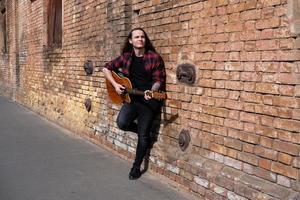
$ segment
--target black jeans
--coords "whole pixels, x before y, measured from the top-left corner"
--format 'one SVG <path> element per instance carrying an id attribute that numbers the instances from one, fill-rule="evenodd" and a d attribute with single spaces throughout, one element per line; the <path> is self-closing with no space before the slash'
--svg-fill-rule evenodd
<path id="1" fill-rule="evenodd" d="M 133 99 L 132 103 L 124 103 L 121 109 L 117 118 L 117 124 L 120 129 L 137 133 L 138 135 L 138 142 L 137 144 L 135 160 L 133 164 L 134 168 L 140 168 L 141 165 L 148 149 L 151 141 L 150 134 L 150 130 L 154 119 L 161 104 L 156 100 L 151 100 L 153 99 L 147 101 L 143 99 Z M 137 124 L 133 121 L 137 118 Z"/>

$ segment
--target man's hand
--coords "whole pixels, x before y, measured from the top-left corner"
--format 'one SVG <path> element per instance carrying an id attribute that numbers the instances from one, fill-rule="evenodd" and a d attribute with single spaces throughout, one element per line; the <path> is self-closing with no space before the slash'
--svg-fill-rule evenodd
<path id="1" fill-rule="evenodd" d="M 153 98 L 151 96 L 147 94 L 148 92 L 149 94 L 150 90 L 146 90 L 144 93 L 144 98 L 147 100 L 149 100 Z"/>
<path id="2" fill-rule="evenodd" d="M 118 94 L 120 95 L 124 92 L 126 88 L 124 86 L 117 83 L 115 83 L 114 86 L 115 89 Z"/>

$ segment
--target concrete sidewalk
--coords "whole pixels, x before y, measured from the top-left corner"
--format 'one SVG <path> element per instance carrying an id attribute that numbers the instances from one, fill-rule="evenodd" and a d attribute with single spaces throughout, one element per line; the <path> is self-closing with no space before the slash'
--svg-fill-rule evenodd
<path id="1" fill-rule="evenodd" d="M 72 136 L 65 130 L 44 119 L 33 112 L 17 104 L 12 102 L 8 99 L 0 96 L 0 200 L 175 200 L 194 199 L 194 197 L 179 191 L 160 180 L 159 178 L 149 173 L 144 174 L 141 178 L 135 181 L 128 180 L 128 174 L 131 164 L 89 142 L 77 137 Z"/>

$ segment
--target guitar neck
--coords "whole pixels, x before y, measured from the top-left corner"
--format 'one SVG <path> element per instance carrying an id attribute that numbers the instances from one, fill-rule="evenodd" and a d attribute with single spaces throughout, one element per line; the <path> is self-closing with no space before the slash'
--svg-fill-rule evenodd
<path id="1" fill-rule="evenodd" d="M 144 91 L 133 89 L 129 90 L 127 90 L 128 93 L 134 95 L 144 96 Z"/>

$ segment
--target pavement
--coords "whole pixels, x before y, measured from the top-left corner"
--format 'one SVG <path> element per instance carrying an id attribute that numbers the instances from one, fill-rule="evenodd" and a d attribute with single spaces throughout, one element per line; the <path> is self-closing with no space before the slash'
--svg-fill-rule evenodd
<path id="1" fill-rule="evenodd" d="M 148 171 L 140 179 L 132 181 L 128 179 L 128 173 L 132 164 L 88 141 L 83 139 L 52 123 L 35 113 L 12 101 L 5 97 L 0 96 L 0 200 L 192 200 L 197 198 L 189 194 L 172 186 L 159 176 L 152 174 Z"/>

